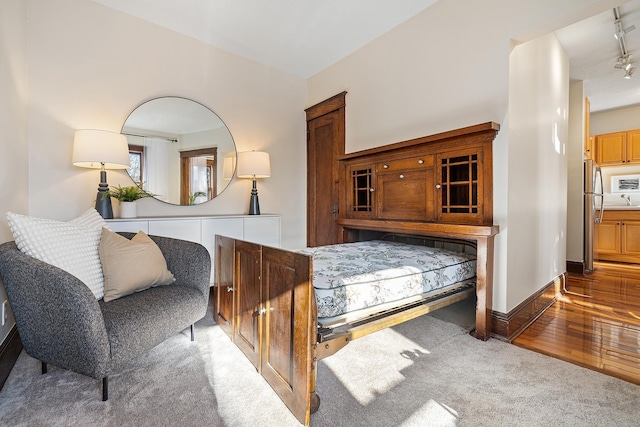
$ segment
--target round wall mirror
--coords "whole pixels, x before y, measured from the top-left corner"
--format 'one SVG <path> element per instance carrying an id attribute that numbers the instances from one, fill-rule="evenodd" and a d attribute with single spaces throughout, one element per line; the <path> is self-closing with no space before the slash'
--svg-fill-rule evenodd
<path id="1" fill-rule="evenodd" d="M 213 111 L 201 104 L 189 99 L 178 97 L 161 97 L 145 102 L 133 110 L 126 120 L 121 131 L 128 139 L 131 167 L 127 170 L 132 180 L 159 200 L 176 205 L 193 205 L 206 202 L 222 192 L 230 182 L 235 172 L 236 147 L 231 134 L 225 124 Z"/>

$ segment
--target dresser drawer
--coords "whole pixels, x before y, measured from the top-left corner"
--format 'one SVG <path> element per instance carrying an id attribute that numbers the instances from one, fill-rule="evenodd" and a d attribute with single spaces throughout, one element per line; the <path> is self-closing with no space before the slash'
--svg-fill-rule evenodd
<path id="1" fill-rule="evenodd" d="M 377 172 L 402 171 L 406 170 L 427 168 L 434 167 L 435 157 L 436 156 L 430 155 L 420 156 L 377 163 Z"/>

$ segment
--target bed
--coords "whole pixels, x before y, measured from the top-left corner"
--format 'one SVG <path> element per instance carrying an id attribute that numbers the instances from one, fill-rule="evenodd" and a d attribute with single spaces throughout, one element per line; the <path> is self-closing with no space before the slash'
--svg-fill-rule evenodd
<path id="1" fill-rule="evenodd" d="M 490 338 L 494 237 L 499 231 L 492 218 L 492 175 L 491 144 L 500 126 L 491 122 L 343 156 L 340 162 L 340 217 L 335 219 L 338 232 L 337 243 L 355 244 L 291 251 L 216 235 L 216 303 L 214 313 L 219 325 L 243 352 L 301 423 L 307 425 L 320 402 L 315 389 L 317 361 L 334 354 L 354 339 L 406 321 L 475 295 L 476 304 L 474 337 L 483 340 Z M 371 254 L 390 254 L 380 265 Z M 400 243 L 423 247 L 410 251 Z M 338 265 L 349 267 L 349 271 L 336 271 Z M 342 256 L 338 262 L 329 256 L 337 253 Z M 434 261 L 436 267 L 420 268 Z M 364 270 L 368 265 L 374 265 L 373 271 Z"/>
<path id="2" fill-rule="evenodd" d="M 375 240 L 331 245 L 304 249 L 298 252 L 311 256 L 313 260 L 313 286 L 316 299 L 319 326 L 329 328 L 365 317 L 372 313 L 384 311 L 386 307 L 394 307 L 400 303 L 404 304 L 439 294 L 453 286 L 463 284 L 469 286 L 475 277 L 475 251 L 469 249 L 467 245 L 459 244 L 460 248 L 454 249 L 452 243 L 445 247 L 445 242 L 422 239 L 412 239 L 420 242 L 398 242 L 394 235 L 391 240 Z"/>
<path id="3" fill-rule="evenodd" d="M 441 242 L 441 238 L 465 247 L 455 267 L 446 267 L 438 272 L 419 273 L 420 276 L 454 275 L 458 280 L 440 287 L 371 305 L 366 304 L 367 298 L 352 298 L 354 311 L 345 310 L 347 297 L 337 304 L 326 302 L 331 288 L 326 284 L 314 289 L 313 254 L 323 251 L 317 248 L 300 251 L 289 251 L 216 235 L 217 281 L 217 304 L 215 310 L 217 322 L 243 352 L 301 423 L 309 425 L 311 413 L 316 411 L 320 402 L 315 390 L 315 382 L 317 361 L 334 354 L 353 340 L 382 329 L 404 322 L 474 295 L 476 296 L 476 329 L 471 334 L 484 341 L 490 337 L 491 269 L 493 262 L 493 239 L 498 229 L 494 226 L 475 226 L 424 224 L 416 229 L 416 224 L 411 224 L 413 235 L 420 231 L 425 240 Z M 382 231 L 402 234 L 404 224 L 387 222 Z M 347 295 L 343 287 L 337 287 L 339 294 Z M 456 270 L 455 274 L 445 273 L 447 268 Z M 367 226 L 352 223 L 351 227 Z M 322 318 L 318 314 L 331 314 Z M 322 263 L 331 263 L 326 258 Z"/>

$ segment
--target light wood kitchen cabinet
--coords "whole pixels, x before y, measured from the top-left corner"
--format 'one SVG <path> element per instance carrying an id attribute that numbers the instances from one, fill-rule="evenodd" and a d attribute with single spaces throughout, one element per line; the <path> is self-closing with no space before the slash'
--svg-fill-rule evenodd
<path id="1" fill-rule="evenodd" d="M 593 159 L 593 138 L 590 134 L 590 101 L 588 97 L 584 97 L 584 151 L 586 159 Z"/>
<path id="2" fill-rule="evenodd" d="M 597 135 L 595 139 L 595 144 L 596 162 L 600 165 L 623 165 L 640 163 L 640 129 L 626 131 Z"/>
<path id="3" fill-rule="evenodd" d="M 596 224 L 595 229 L 594 241 L 595 259 L 603 261 L 607 261 L 631 263 L 640 263 L 640 209 L 638 210 L 605 210 L 602 223 Z"/>

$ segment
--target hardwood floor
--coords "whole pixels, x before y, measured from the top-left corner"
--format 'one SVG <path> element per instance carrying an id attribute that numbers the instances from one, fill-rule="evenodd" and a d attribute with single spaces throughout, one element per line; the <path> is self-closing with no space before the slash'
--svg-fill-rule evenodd
<path id="1" fill-rule="evenodd" d="M 607 374 L 640 385 L 640 265 L 623 265 L 603 263 L 596 263 L 594 272 L 585 276 L 569 273 L 566 286 L 567 292 L 517 338 L 513 344 Z"/>

